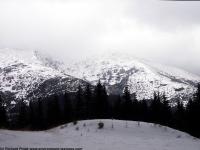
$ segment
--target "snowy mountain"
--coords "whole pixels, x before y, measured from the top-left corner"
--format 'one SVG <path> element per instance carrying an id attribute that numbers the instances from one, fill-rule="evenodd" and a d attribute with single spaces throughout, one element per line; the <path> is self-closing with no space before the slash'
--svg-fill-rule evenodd
<path id="1" fill-rule="evenodd" d="M 76 91 L 78 85 L 84 85 L 88 82 L 95 86 L 99 79 L 105 84 L 110 94 L 122 94 L 123 88 L 128 85 L 131 93 L 136 93 L 139 100 L 152 98 L 154 90 L 155 91 L 165 92 L 166 96 L 171 100 L 175 100 L 176 97 L 184 98 L 190 96 L 194 93 L 196 84 L 200 81 L 200 77 L 177 68 L 166 66 L 130 56 L 119 54 L 111 54 L 101 55 L 93 57 L 89 57 L 83 60 L 75 61 L 70 64 L 65 64 L 64 62 L 58 61 L 54 58 L 38 51 L 17 50 L 9 49 L 0 49 L 0 91 L 2 91 L 4 96 L 9 99 L 20 98 L 25 98 L 44 97 L 44 96 L 65 91 L 72 92 Z"/>
<path id="2" fill-rule="evenodd" d="M 152 97 L 154 91 L 165 92 L 166 96 L 170 99 L 174 99 L 177 97 L 182 97 L 180 98 L 186 97 L 194 92 L 196 84 L 200 81 L 200 77 L 177 68 L 167 66 L 140 59 L 134 57 L 121 54 L 105 54 L 107 55 L 97 56 L 76 62 L 65 67 L 64 67 L 67 74 L 80 78 L 89 82 L 93 85 L 97 83 L 99 79 L 107 86 L 109 93 L 122 93 L 124 86 L 128 85 L 131 93 L 136 93 L 139 100 L 140 99 L 148 99 Z"/>
<path id="3" fill-rule="evenodd" d="M 84 150 L 134 150 L 132 149 L 141 150 L 199 150 L 200 146 L 200 140 L 193 137 L 185 133 L 166 127 L 149 123 L 141 122 L 138 126 L 138 122 L 131 121 L 127 121 L 127 127 L 126 125 L 126 121 L 114 120 L 88 120 L 84 121 L 80 121 L 77 125 L 73 125 L 73 123 L 69 123 L 49 130 L 33 132 L 34 131 L 18 131 L 0 130 L 0 143 L 1 147 L 11 147 L 46 148 L 81 148 Z M 104 129 L 98 129 L 98 124 L 100 121 L 104 123 Z"/>
<path id="4" fill-rule="evenodd" d="M 42 97 L 56 93 L 65 92 L 65 91 L 72 92 L 76 91 L 79 84 L 84 85 L 87 83 L 82 80 L 78 79 L 66 74 L 56 69 L 58 62 L 41 59 L 44 57 L 40 57 L 39 53 L 35 51 L 20 50 L 6 49 L 0 49 L 0 90 L 6 98 L 11 100 L 21 98 L 29 98 Z M 47 65 L 47 62 L 52 62 L 51 64 Z M 46 65 L 45 63 L 46 60 Z"/>

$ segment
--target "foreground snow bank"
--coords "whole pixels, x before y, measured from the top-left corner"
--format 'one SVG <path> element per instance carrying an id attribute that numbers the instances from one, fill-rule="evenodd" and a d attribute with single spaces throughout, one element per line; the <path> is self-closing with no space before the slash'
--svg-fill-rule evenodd
<path id="1" fill-rule="evenodd" d="M 125 122 L 127 121 L 113 120 L 88 120 L 86 121 L 81 121 L 74 125 L 72 123 L 66 124 L 50 130 L 37 132 L 18 131 L 0 130 L 0 147 L 47 147 L 45 148 L 53 147 L 78 148 L 83 148 L 83 150 L 200 150 L 200 140 L 193 137 L 187 134 L 170 128 L 157 125 L 154 125 L 150 123 L 143 123 L 138 124 L 138 122 L 131 121 Z M 101 121 L 105 124 L 103 129 L 98 129 L 98 123 Z"/>

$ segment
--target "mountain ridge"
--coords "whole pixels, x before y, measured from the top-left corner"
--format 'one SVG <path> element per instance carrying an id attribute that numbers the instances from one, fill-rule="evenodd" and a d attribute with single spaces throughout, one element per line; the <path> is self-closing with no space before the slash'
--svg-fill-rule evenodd
<path id="1" fill-rule="evenodd" d="M 22 99 L 20 98 L 29 99 L 34 99 L 40 97 L 44 97 L 49 95 L 56 94 L 64 92 L 75 92 L 79 85 L 84 85 L 88 84 L 84 81 L 66 74 L 52 67 L 46 66 L 44 64 L 39 58 L 38 60 L 36 53 L 33 51 L 18 50 L 8 49 L 1 49 L 0 52 L 0 89 L 6 99 L 13 101 L 16 99 Z"/>
<path id="2" fill-rule="evenodd" d="M 162 93 L 165 93 L 168 99 L 174 101 L 178 98 L 180 98 L 184 101 L 188 100 L 187 98 L 193 94 L 196 89 L 196 84 L 200 81 L 200 77 L 178 68 L 167 66 L 131 56 L 123 54 L 113 54 L 98 55 L 77 61 L 75 61 L 70 64 L 65 64 L 64 62 L 60 61 L 49 55 L 38 51 L 32 51 L 9 49 L 0 49 L 0 89 L 7 97 L 14 98 L 24 98 L 43 97 L 46 95 L 50 95 L 54 93 L 75 92 L 79 85 L 85 85 L 89 83 L 94 86 L 99 80 L 107 87 L 108 94 L 122 94 L 124 87 L 129 86 L 131 94 L 136 93 L 138 100 L 147 99 L 151 99 L 153 95 L 153 92 L 158 91 Z"/>
<path id="3" fill-rule="evenodd" d="M 121 93 L 126 85 L 128 85 L 131 93 L 136 93 L 139 100 L 140 99 L 148 99 L 152 98 L 154 91 L 165 92 L 169 100 L 170 99 L 175 99 L 178 97 L 184 98 L 193 95 L 191 94 L 195 91 L 195 87 L 200 80 L 200 77 L 178 68 L 168 66 L 159 64 L 134 57 L 130 56 L 116 54 L 114 55 L 106 54 L 106 55 L 93 58 L 88 58 L 72 64 L 66 67 L 65 69 L 67 73 L 76 77 L 86 80 L 92 84 L 96 84 L 99 79 L 107 86 L 109 93 Z"/>

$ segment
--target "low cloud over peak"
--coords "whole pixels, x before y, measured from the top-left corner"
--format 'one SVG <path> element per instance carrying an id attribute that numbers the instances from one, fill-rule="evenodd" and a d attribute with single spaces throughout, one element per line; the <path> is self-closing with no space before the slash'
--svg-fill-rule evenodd
<path id="1" fill-rule="evenodd" d="M 200 46 L 199 42 L 200 36 L 200 2 L 178 2 L 172 1 L 142 0 L 104 0 L 100 1 L 94 0 L 86 0 L 82 1 L 78 0 L 42 0 L 30 1 L 20 0 L 17 2 L 13 0 L 2 0 L 0 3 L 0 17 L 1 21 L 0 28 L 0 48 L 8 47 L 22 49 L 37 49 L 46 51 L 63 59 L 71 58 L 74 59 L 93 54 L 93 55 L 106 52 L 111 50 L 115 50 L 134 55 L 139 57 L 151 59 L 180 67 L 193 72 L 199 74 L 200 62 Z"/>

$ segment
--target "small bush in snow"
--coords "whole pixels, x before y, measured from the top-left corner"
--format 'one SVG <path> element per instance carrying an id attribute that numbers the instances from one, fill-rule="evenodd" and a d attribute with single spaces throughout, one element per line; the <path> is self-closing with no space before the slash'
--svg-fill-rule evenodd
<path id="1" fill-rule="evenodd" d="M 104 123 L 103 122 L 99 122 L 98 125 L 98 129 L 103 129 L 104 125 Z"/>
<path id="2" fill-rule="evenodd" d="M 86 124 L 84 122 L 83 127 L 86 127 Z"/>
<path id="3" fill-rule="evenodd" d="M 79 127 L 74 128 L 78 131 L 79 129 Z"/>
<path id="4" fill-rule="evenodd" d="M 78 122 L 77 121 L 73 121 L 73 125 L 77 125 Z"/>

